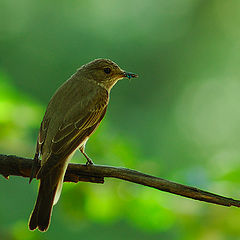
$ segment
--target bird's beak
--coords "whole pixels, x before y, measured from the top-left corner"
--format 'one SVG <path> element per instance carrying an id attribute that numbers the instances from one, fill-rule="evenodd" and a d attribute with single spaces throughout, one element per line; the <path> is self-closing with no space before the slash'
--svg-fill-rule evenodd
<path id="1" fill-rule="evenodd" d="M 138 75 L 134 73 L 128 72 L 123 71 L 121 75 L 123 77 L 127 77 L 129 79 L 133 78 L 137 78 L 138 76 Z"/>

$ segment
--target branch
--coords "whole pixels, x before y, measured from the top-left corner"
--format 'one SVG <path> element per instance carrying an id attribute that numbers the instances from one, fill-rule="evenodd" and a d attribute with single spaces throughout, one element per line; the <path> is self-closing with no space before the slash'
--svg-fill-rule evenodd
<path id="1" fill-rule="evenodd" d="M 207 202 L 230 207 L 233 206 L 240 207 L 240 201 L 230 198 L 225 197 L 208 192 L 192 187 L 172 182 L 167 180 L 142 173 L 137 171 L 124 168 L 113 167 L 107 166 L 93 165 L 73 164 L 69 164 L 65 175 L 64 182 L 74 182 L 76 183 L 80 181 L 99 183 L 104 183 L 104 178 L 107 177 L 116 178 L 124 180 L 146 186 L 154 188 L 167 192 L 201 201 Z M 6 179 L 11 175 L 26 177 L 30 176 L 32 165 L 32 159 L 23 158 L 15 156 L 8 155 L 4 155 L 0 154 L 0 172 Z M 38 167 L 40 168 L 40 164 Z"/>

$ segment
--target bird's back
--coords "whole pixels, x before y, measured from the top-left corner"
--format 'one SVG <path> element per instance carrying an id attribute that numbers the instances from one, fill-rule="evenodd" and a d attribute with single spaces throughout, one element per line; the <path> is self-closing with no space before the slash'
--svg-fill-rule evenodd
<path id="1" fill-rule="evenodd" d="M 41 150 L 43 164 L 48 157 L 51 152 L 51 143 L 55 136 L 59 130 L 64 128 L 73 123 L 85 115 L 88 111 L 96 106 L 98 99 L 106 99 L 102 101 L 105 103 L 108 102 L 108 94 L 105 89 L 99 86 L 96 86 L 96 83 L 87 79 L 76 73 L 57 90 L 51 99 L 46 110 L 42 123 L 43 126 L 40 130 L 39 136 L 43 143 Z"/>

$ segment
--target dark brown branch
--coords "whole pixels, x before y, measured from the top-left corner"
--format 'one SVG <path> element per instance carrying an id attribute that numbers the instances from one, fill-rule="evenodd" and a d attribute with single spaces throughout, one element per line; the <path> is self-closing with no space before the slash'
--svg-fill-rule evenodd
<path id="1" fill-rule="evenodd" d="M 88 165 L 88 166 L 81 164 L 69 164 L 65 177 L 64 181 L 71 182 L 75 182 L 82 181 L 98 183 L 104 183 L 104 177 L 108 177 L 117 178 L 131 182 L 137 183 L 143 185 L 161 190 L 167 192 L 202 201 L 216 204 L 231 207 L 229 206 L 233 206 L 240 207 L 240 201 L 218 195 L 208 192 L 192 187 L 176 183 L 160 178 L 141 173 L 130 169 L 96 165 Z M 30 175 L 32 164 L 32 159 L 28 159 L 15 156 L 5 155 L 0 154 L 0 174 L 7 178 L 11 175 L 26 177 L 29 177 Z"/>

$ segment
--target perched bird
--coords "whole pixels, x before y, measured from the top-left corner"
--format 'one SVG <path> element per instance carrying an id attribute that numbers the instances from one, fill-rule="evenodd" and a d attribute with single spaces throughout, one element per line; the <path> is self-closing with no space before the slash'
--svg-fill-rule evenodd
<path id="1" fill-rule="evenodd" d="M 86 142 L 99 125 L 106 112 L 109 101 L 109 96 L 111 88 L 115 85 L 117 81 L 125 77 L 129 78 L 134 78 L 138 75 L 123 71 L 117 64 L 107 59 L 96 59 L 78 69 L 76 73 L 69 79 L 55 92 L 48 105 L 40 127 L 37 143 L 36 152 L 34 160 L 30 182 L 35 175 L 40 155 L 41 157 L 41 167 L 36 176 L 40 181 L 38 196 L 35 205 L 34 209 L 30 217 L 29 224 L 29 229 L 33 230 L 37 228 L 41 231 L 46 231 L 49 226 L 53 205 L 57 203 L 61 193 L 64 177 L 68 163 L 76 150 L 79 149 L 86 158 L 88 164 L 93 164 L 92 160 L 88 157 L 84 151 Z"/>

